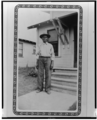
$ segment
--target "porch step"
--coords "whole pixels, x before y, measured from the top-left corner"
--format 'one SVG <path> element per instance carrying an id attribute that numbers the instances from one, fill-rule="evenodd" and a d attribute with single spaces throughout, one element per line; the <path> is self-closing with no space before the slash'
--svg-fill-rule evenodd
<path id="1" fill-rule="evenodd" d="M 75 73 L 69 73 L 57 72 L 53 72 L 52 74 L 52 78 L 53 77 L 66 78 L 70 78 L 74 79 L 77 78 L 77 74 Z"/>
<path id="2" fill-rule="evenodd" d="M 54 91 L 61 93 L 69 94 L 77 96 L 75 95 L 77 95 L 77 91 L 70 91 L 72 90 L 63 89 L 55 87 L 51 87 L 51 90 Z"/>
<path id="3" fill-rule="evenodd" d="M 55 84 L 63 86 L 68 86 L 77 87 L 77 80 L 75 79 L 67 79 L 54 77 L 51 77 L 51 84 Z"/>
<path id="4" fill-rule="evenodd" d="M 75 79 L 67 79 L 54 77 L 52 77 L 50 78 L 54 81 L 65 82 L 73 83 L 77 83 L 77 80 Z"/>
<path id="5" fill-rule="evenodd" d="M 63 86 L 68 86 L 77 87 L 77 84 L 75 83 L 66 82 L 54 81 L 52 79 L 51 84 L 55 84 Z"/>
<path id="6" fill-rule="evenodd" d="M 53 72 L 52 74 L 57 75 L 66 75 L 70 76 L 68 75 L 73 76 L 77 76 L 77 74 L 73 73 L 66 73 L 60 72 L 62 73 L 57 72 Z"/>
<path id="7" fill-rule="evenodd" d="M 56 66 L 53 70 L 54 72 L 58 72 L 71 73 L 77 73 L 77 70 L 79 69 L 75 68 L 56 68 Z"/>
<path id="8" fill-rule="evenodd" d="M 75 68 L 64 68 L 54 67 L 54 70 L 62 70 L 73 71 L 77 71 L 79 69 Z"/>
<path id="9" fill-rule="evenodd" d="M 76 92 L 77 91 L 77 87 L 68 86 L 64 85 L 64 86 L 52 83 L 51 86 L 55 88 L 65 90 L 72 91 Z"/>
<path id="10" fill-rule="evenodd" d="M 51 77 L 51 82 L 55 84 L 58 84 L 64 86 L 62 85 L 72 86 L 76 87 L 77 85 L 77 80 L 73 79 L 67 79 L 61 78 Z"/>
<path id="11" fill-rule="evenodd" d="M 77 68 L 54 68 L 54 72 L 52 73 L 51 82 L 51 87 L 52 85 L 51 89 L 58 92 L 62 92 L 60 93 L 64 92 L 67 93 L 65 92 L 72 94 L 72 95 L 76 95 L 77 91 Z"/>

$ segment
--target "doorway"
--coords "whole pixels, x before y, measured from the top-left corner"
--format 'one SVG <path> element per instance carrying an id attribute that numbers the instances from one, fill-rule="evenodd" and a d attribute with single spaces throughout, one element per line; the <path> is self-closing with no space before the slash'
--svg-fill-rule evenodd
<path id="1" fill-rule="evenodd" d="M 74 26 L 74 68 L 77 68 L 77 26 Z"/>
<path id="2" fill-rule="evenodd" d="M 49 29 L 51 30 L 47 30 L 47 32 L 51 37 L 49 39 L 49 43 L 53 45 L 55 56 L 58 56 L 58 49 L 59 51 L 58 46 L 58 36 L 55 29 Z"/>

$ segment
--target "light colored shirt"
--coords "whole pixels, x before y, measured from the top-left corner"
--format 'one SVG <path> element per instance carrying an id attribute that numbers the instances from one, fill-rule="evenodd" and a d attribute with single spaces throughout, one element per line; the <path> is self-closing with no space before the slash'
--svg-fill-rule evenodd
<path id="1" fill-rule="evenodd" d="M 47 42 L 45 43 L 44 43 L 40 45 L 37 47 L 36 52 L 37 59 L 40 57 L 38 56 L 51 57 L 51 60 L 54 60 L 55 54 L 54 55 L 54 50 L 52 44 L 51 44 Z"/>

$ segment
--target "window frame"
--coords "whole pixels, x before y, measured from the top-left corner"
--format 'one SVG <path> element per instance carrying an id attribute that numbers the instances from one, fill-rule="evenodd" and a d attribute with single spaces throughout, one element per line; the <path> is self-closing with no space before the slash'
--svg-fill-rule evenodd
<path id="1" fill-rule="evenodd" d="M 21 57 L 23 57 L 23 42 L 19 42 L 19 45 L 22 44 L 22 49 L 19 48 L 18 50 L 20 50 L 18 51 L 22 50 L 22 54 L 18 52 L 18 56 Z"/>

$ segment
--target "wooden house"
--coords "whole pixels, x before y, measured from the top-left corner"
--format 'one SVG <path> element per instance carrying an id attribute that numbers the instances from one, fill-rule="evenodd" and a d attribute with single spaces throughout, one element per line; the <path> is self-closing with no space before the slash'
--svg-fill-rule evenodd
<path id="1" fill-rule="evenodd" d="M 47 13 L 51 15 L 49 16 L 51 16 L 49 20 L 39 23 L 34 25 L 28 26 L 28 30 L 29 29 L 37 28 L 37 41 L 36 46 L 42 43 L 42 41 L 39 36 L 43 33 L 47 33 L 51 35 L 50 40 L 49 38 L 49 42 L 53 45 L 55 54 L 54 67 L 63 68 L 72 68 L 77 67 L 77 53 L 78 49 L 77 51 L 78 35 L 77 36 L 78 32 L 77 31 L 78 27 L 78 13 L 76 12 L 68 12 L 68 13 L 64 11 L 65 12 L 56 11 L 58 12 L 54 11 L 51 11 L 53 12 L 49 12 Z"/>

